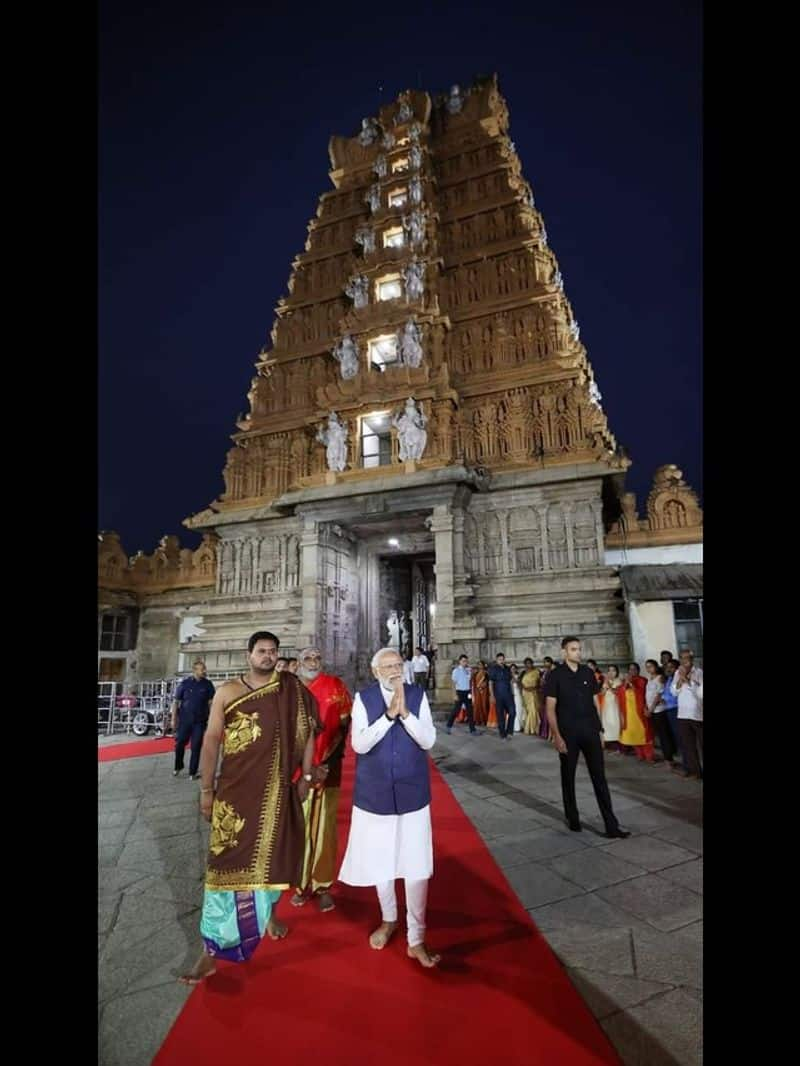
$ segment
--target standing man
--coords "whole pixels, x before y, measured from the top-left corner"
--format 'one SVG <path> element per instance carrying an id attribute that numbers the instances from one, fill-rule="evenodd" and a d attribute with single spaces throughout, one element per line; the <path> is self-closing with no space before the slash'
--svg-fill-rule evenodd
<path id="1" fill-rule="evenodd" d="M 436 735 L 427 698 L 420 686 L 402 684 L 402 657 L 391 648 L 382 648 L 373 657 L 371 665 L 377 681 L 357 694 L 353 703 L 351 743 L 356 754 L 356 776 L 349 837 L 339 879 L 348 885 L 375 885 L 383 919 L 369 938 L 372 949 L 382 950 L 396 930 L 398 919 L 395 882 L 398 877 L 404 878 L 407 913 L 407 954 L 425 967 L 434 967 L 441 957 L 428 951 L 425 940 L 428 882 L 434 869 L 430 812 L 430 777 L 428 751 L 433 747 Z"/>
<path id="2" fill-rule="evenodd" d="M 415 683 L 421 686 L 424 690 L 427 686 L 427 681 L 430 664 L 429 659 L 425 656 L 421 647 L 416 647 L 414 656 L 412 660 L 412 666 Z"/>
<path id="3" fill-rule="evenodd" d="M 214 685 L 206 676 L 206 665 L 200 658 L 193 662 L 192 676 L 181 681 L 176 690 L 171 708 L 171 727 L 175 737 L 175 756 L 173 776 L 178 776 L 184 768 L 184 756 L 187 743 L 191 740 L 191 750 L 189 770 L 190 779 L 194 780 L 199 776 L 198 771 L 201 749 L 215 691 Z"/>
<path id="4" fill-rule="evenodd" d="M 424 652 L 429 661 L 428 681 L 427 688 L 436 688 L 436 661 L 438 650 L 436 643 L 429 643 L 428 647 Z"/>
<path id="5" fill-rule="evenodd" d="M 403 680 L 405 684 L 414 684 L 415 681 L 412 657 L 409 655 L 408 657 L 403 659 Z"/>
<path id="6" fill-rule="evenodd" d="M 601 671 L 600 671 L 596 660 L 592 659 L 587 659 L 587 665 L 593 672 L 598 683 L 602 686 L 604 680 L 604 676 Z"/>
<path id="7" fill-rule="evenodd" d="M 664 688 L 662 698 L 675 749 L 679 752 L 681 759 L 680 767 L 674 760 L 669 769 L 685 777 L 686 756 L 683 749 L 683 745 L 678 726 L 678 699 L 673 686 L 674 676 L 680 664 L 678 660 L 670 659 L 664 668 L 665 676 Z"/>
<path id="8" fill-rule="evenodd" d="M 337 851 L 337 815 L 339 803 L 343 760 L 352 704 L 352 698 L 345 684 L 339 677 L 322 672 L 322 658 L 319 648 L 309 647 L 300 652 L 297 676 L 316 698 L 323 731 L 316 736 L 313 762 L 315 781 L 303 805 L 305 824 L 305 851 L 302 875 L 291 901 L 294 906 L 303 906 L 312 896 L 316 896 L 320 912 L 328 912 L 336 906 L 329 890 L 334 882 Z"/>
<path id="9" fill-rule="evenodd" d="M 277 672 L 278 638 L 268 631 L 255 632 L 248 641 L 248 673 L 223 684 L 215 695 L 201 758 L 200 810 L 211 827 L 200 931 L 205 947 L 193 969 L 179 980 L 194 986 L 215 972 L 215 958 L 242 963 L 250 958 L 265 932 L 274 940 L 286 936 L 287 928 L 275 919 L 273 910 L 282 889 L 298 883 L 302 867 L 304 839 L 302 805 L 311 784 L 315 734 L 320 728 L 315 697 L 288 671 Z M 223 749 L 219 779 L 214 781 L 220 745 Z M 302 773 L 295 785 L 292 778 L 302 762 Z"/>
<path id="10" fill-rule="evenodd" d="M 478 734 L 475 727 L 471 691 L 471 676 L 472 672 L 467 655 L 463 653 L 459 658 L 457 666 L 453 669 L 451 676 L 455 693 L 455 701 L 446 726 L 446 733 L 451 734 L 454 722 L 462 707 L 466 710 L 469 732 L 472 736 Z"/>
<path id="11" fill-rule="evenodd" d="M 549 656 L 543 657 L 543 667 L 540 680 L 540 689 L 543 698 L 547 680 L 554 667 L 554 660 Z M 551 739 L 549 721 L 545 708 L 543 708 L 540 718 L 540 723 L 539 736 L 543 739 L 547 740 Z"/>
<path id="12" fill-rule="evenodd" d="M 488 672 L 490 695 L 490 701 L 495 703 L 499 735 L 502 739 L 513 738 L 515 711 L 515 704 L 511 681 L 511 672 L 509 667 L 505 665 L 505 653 L 498 653 L 495 660 Z"/>
<path id="13" fill-rule="evenodd" d="M 677 721 L 686 761 L 686 772 L 684 776 L 697 780 L 702 779 L 703 747 L 703 711 L 702 694 L 703 670 L 693 664 L 693 652 L 689 649 L 681 649 L 680 654 L 680 664 L 673 678 L 673 688 L 677 696 L 678 706 Z"/>
<path id="14" fill-rule="evenodd" d="M 654 734 L 659 739 L 663 760 L 669 769 L 673 769 L 676 748 L 667 714 L 667 705 L 664 698 L 665 691 L 669 680 L 655 660 L 648 659 L 645 663 L 645 670 L 648 676 L 646 691 L 646 712 L 650 718 Z"/>
<path id="15" fill-rule="evenodd" d="M 605 835 L 610 838 L 627 838 L 631 833 L 621 830 L 614 814 L 604 771 L 600 719 L 594 698 L 600 689 L 595 677 L 588 666 L 581 665 L 581 646 L 578 638 L 569 636 L 561 640 L 564 662 L 550 672 L 545 683 L 546 711 L 553 740 L 560 759 L 563 804 L 568 825 L 572 831 L 582 831 L 575 793 L 575 777 L 579 753 L 583 753 L 600 811 L 605 824 Z"/>

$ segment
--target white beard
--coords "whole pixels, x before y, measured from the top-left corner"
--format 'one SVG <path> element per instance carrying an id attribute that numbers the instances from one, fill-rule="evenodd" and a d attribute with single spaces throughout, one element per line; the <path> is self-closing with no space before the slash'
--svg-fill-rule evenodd
<path id="1" fill-rule="evenodd" d="M 308 670 L 298 666 L 298 675 L 305 681 L 313 681 L 322 671 L 321 669 L 315 670 Z"/>

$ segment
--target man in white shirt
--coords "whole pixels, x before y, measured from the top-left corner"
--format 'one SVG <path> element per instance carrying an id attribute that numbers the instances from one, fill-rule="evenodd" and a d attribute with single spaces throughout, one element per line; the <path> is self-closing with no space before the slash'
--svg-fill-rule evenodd
<path id="1" fill-rule="evenodd" d="M 430 667 L 429 659 L 425 656 L 421 647 L 415 648 L 415 654 L 412 660 L 412 666 L 415 682 L 425 688 L 427 683 L 428 674 Z"/>
<path id="2" fill-rule="evenodd" d="M 415 684 L 413 661 L 411 657 L 403 660 L 403 681 L 407 684 Z"/>
<path id="3" fill-rule="evenodd" d="M 686 761 L 687 777 L 699 780 L 702 776 L 703 748 L 703 707 L 702 696 L 703 670 L 693 664 L 693 653 L 689 648 L 680 651 L 680 665 L 673 679 L 673 688 L 678 700 L 678 727 L 683 745 Z"/>
<path id="4" fill-rule="evenodd" d="M 399 924 L 394 881 L 404 877 L 407 912 L 407 954 L 425 967 L 434 967 L 441 957 L 430 953 L 424 942 L 428 883 L 433 871 L 429 759 L 426 753 L 434 746 L 436 733 L 426 695 L 417 685 L 403 685 L 401 655 L 386 647 L 375 654 L 371 666 L 377 681 L 357 694 L 353 702 L 351 744 L 357 756 L 356 775 L 350 831 L 339 879 L 348 885 L 375 885 L 383 919 L 368 939 L 375 950 L 384 948 Z"/>
<path id="5" fill-rule="evenodd" d="M 446 725 L 446 734 L 451 734 L 453 725 L 462 707 L 466 709 L 469 731 L 470 735 L 480 735 L 475 728 L 471 692 L 471 677 L 472 673 L 467 655 L 462 654 L 451 674 L 452 681 L 455 693 L 455 701 Z"/>

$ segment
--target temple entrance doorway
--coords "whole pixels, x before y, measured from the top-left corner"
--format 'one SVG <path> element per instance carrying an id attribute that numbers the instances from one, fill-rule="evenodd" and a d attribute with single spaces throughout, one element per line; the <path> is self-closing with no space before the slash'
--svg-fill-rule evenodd
<path id="1" fill-rule="evenodd" d="M 433 553 L 385 556 L 379 557 L 380 586 L 379 594 L 378 619 L 382 629 L 376 644 L 394 648 L 405 658 L 412 656 L 417 645 L 427 651 L 434 642 L 436 600 L 436 586 Z"/>
<path id="2" fill-rule="evenodd" d="M 426 509 L 377 515 L 363 514 L 348 522 L 349 533 L 357 539 L 357 578 L 359 593 L 359 641 L 357 681 L 363 683 L 372 680 L 371 658 L 382 647 L 392 647 L 405 658 L 419 645 L 427 651 L 436 640 L 436 615 L 437 603 L 434 536 L 430 529 L 431 510 Z"/>

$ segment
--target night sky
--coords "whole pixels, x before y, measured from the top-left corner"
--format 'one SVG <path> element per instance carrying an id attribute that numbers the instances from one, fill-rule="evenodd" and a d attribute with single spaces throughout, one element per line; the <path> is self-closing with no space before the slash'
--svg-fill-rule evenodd
<path id="1" fill-rule="evenodd" d="M 268 338 L 278 298 L 285 294 L 292 258 L 304 248 L 307 224 L 329 183 L 328 136 L 356 134 L 362 120 L 407 87 L 437 92 L 496 70 L 510 110 L 512 136 L 546 225 L 613 430 L 635 462 L 627 477 L 642 512 L 654 471 L 661 464 L 674 461 L 701 494 L 701 7 L 681 0 L 537 3 L 509 7 L 438 2 L 426 13 L 423 5 L 296 4 L 277 14 L 249 5 L 164 2 L 150 6 L 101 0 L 99 62 L 99 528 L 118 530 L 127 553 L 151 552 L 164 533 L 177 533 L 188 547 L 200 540 L 180 523 L 224 491 L 221 474 L 236 416 L 248 408 L 246 396 L 259 350 Z"/>

